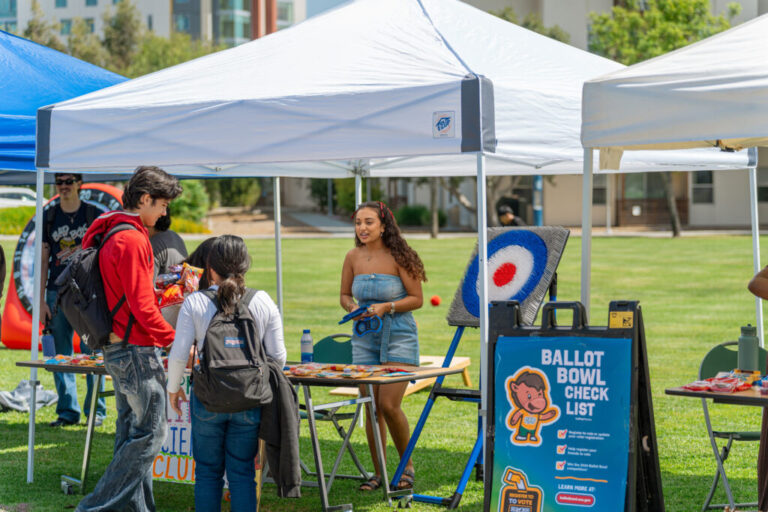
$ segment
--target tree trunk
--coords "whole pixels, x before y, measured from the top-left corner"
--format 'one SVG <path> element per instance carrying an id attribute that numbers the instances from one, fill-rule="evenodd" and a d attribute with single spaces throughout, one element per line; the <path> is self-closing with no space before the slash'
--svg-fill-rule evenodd
<path id="1" fill-rule="evenodd" d="M 439 230 L 438 201 L 437 202 L 438 194 L 438 185 L 437 178 L 430 178 L 430 198 L 431 220 L 430 238 L 437 238 Z"/>
<path id="2" fill-rule="evenodd" d="M 667 201 L 667 205 L 670 216 L 671 227 L 673 233 L 673 237 L 680 237 L 682 229 L 678 210 L 676 204 L 676 199 L 672 184 L 672 176 L 670 172 L 662 172 L 662 179 L 664 183 L 665 195 Z"/>
<path id="3" fill-rule="evenodd" d="M 440 183 L 444 189 L 448 191 L 452 197 L 456 199 L 465 209 L 472 213 L 477 213 L 477 208 L 473 205 L 472 201 L 459 191 L 458 184 L 454 180 L 449 178 L 447 181 L 444 177 L 439 177 Z"/>

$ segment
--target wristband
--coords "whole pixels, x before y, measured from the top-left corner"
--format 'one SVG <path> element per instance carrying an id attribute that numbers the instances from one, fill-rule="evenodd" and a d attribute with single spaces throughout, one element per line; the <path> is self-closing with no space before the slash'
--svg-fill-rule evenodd
<path id="1" fill-rule="evenodd" d="M 393 315 L 395 314 L 395 303 L 393 302 L 391 302 L 390 314 Z"/>

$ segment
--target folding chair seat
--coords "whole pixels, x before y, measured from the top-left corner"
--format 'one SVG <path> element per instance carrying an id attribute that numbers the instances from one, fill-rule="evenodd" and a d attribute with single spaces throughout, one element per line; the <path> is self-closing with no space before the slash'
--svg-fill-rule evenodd
<path id="1" fill-rule="evenodd" d="M 362 413 L 363 404 L 358 404 L 352 412 L 338 412 L 344 405 L 314 412 L 315 421 L 328 421 L 332 423 L 343 443 L 335 462 L 333 469 L 329 474 L 328 489 L 329 491 L 334 478 L 345 478 L 367 480 L 371 475 L 363 466 L 349 442 L 352 432 Z M 313 362 L 324 363 L 352 364 L 351 334 L 340 333 L 328 336 L 315 343 L 313 347 Z M 360 473 L 359 475 L 336 474 L 342 456 L 345 449 Z M 304 472 L 309 475 L 316 477 L 316 472 L 311 471 L 302 460 L 301 465 Z M 300 404 L 300 419 L 307 419 L 307 412 L 304 404 Z M 348 422 L 349 430 L 345 429 L 340 422 Z"/>
<path id="2" fill-rule="evenodd" d="M 702 399 L 704 417 L 717 466 L 716 472 L 710 490 L 702 508 L 702 512 L 711 509 L 727 509 L 734 510 L 745 507 L 757 507 L 757 503 L 735 503 L 727 476 L 724 464 L 730 454 L 734 442 L 747 441 L 760 441 L 760 431 L 745 431 L 713 430 L 707 399 Z M 722 343 L 712 348 L 703 359 L 699 371 L 699 380 L 714 377 L 719 371 L 730 371 L 737 367 L 738 354 L 737 350 L 738 342 L 732 341 Z M 710 504 L 720 479 L 722 479 L 723 487 L 728 500 L 728 504 Z M 760 365 L 759 369 L 762 375 L 766 373 L 766 350 L 760 347 L 758 359 Z M 723 446 L 718 446 L 717 439 L 726 441 Z"/>

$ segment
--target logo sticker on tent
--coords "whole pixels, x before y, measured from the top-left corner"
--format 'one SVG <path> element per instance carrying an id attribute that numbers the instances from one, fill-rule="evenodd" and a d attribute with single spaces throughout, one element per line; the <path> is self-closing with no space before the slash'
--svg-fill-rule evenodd
<path id="1" fill-rule="evenodd" d="M 438 112 L 434 112 L 432 121 L 433 127 L 433 138 L 455 138 L 455 111 L 440 111 Z"/>

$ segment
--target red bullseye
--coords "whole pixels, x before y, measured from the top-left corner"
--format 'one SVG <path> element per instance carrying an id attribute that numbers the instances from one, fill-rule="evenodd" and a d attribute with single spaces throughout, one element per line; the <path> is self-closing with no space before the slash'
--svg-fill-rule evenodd
<path id="1" fill-rule="evenodd" d="M 493 278 L 494 284 L 499 287 L 505 286 L 513 280 L 517 271 L 517 267 L 511 263 L 505 263 L 500 265 L 494 273 Z"/>

